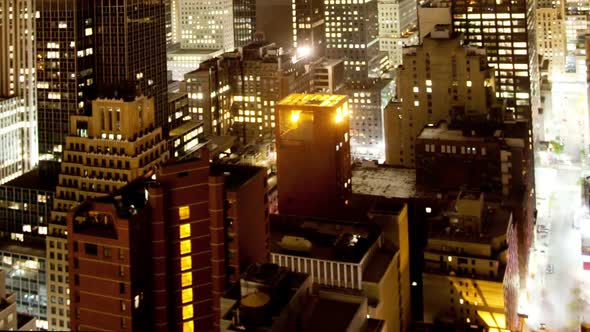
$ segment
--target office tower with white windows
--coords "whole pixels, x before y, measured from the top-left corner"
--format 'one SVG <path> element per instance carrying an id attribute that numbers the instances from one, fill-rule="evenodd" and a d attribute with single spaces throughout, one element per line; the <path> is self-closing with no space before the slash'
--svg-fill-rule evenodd
<path id="1" fill-rule="evenodd" d="M 389 63 L 391 67 L 396 67 L 402 64 L 402 47 L 413 45 L 418 42 L 417 23 L 417 5 L 416 1 L 408 0 L 378 0 L 379 30 L 379 41 L 381 51 L 387 52 L 389 59 Z"/>
<path id="2" fill-rule="evenodd" d="M 545 0 L 537 2 L 537 18 L 536 22 L 539 33 L 537 40 L 537 49 L 538 53 L 543 59 L 549 61 L 549 73 L 551 76 L 563 72 L 565 68 L 566 46 L 565 11 L 564 5 L 564 1 Z"/>
<path id="3" fill-rule="evenodd" d="M 37 98 L 35 60 L 35 3 L 31 0 L 5 0 L 0 3 L 0 53 L 0 96 L 0 118 L 1 122 L 0 139 L 0 183 L 6 182 L 19 176 L 32 169 L 38 162 Z"/>

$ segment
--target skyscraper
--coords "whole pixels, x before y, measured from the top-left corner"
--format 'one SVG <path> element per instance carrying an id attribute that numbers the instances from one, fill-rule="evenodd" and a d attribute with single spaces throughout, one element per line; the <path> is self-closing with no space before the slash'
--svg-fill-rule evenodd
<path id="1" fill-rule="evenodd" d="M 233 19 L 234 41 L 234 47 L 242 47 L 252 42 L 254 35 L 256 32 L 256 0 L 233 0 Z"/>
<path id="2" fill-rule="evenodd" d="M 117 99 L 98 99 L 92 102 L 92 115 L 71 116 L 69 135 L 66 139 L 62 168 L 47 238 L 48 284 L 48 311 L 49 329 L 63 330 L 69 327 L 68 310 L 69 306 L 67 246 L 66 231 L 66 216 L 68 211 L 79 203 L 87 199 L 108 194 L 122 187 L 128 182 L 154 168 L 168 158 L 167 143 L 163 138 L 161 128 L 154 126 L 155 120 L 154 98 L 139 97 L 121 92 Z"/>
<path id="3" fill-rule="evenodd" d="M 277 104 L 276 144 L 277 148 L 277 174 L 279 186 L 279 210 L 281 214 L 309 215 L 320 216 L 330 215 L 333 210 L 344 205 L 347 197 L 351 192 L 351 170 L 349 128 L 349 105 L 346 96 L 322 94 L 291 94 Z M 309 190 L 312 183 L 314 190 Z"/>
<path id="4" fill-rule="evenodd" d="M 485 47 L 490 65 L 495 68 L 498 96 L 507 100 L 507 113 L 510 117 L 527 120 L 531 118 L 531 109 L 539 107 L 540 99 L 538 58 L 537 59 L 535 2 L 522 0 L 498 0 L 494 2 L 474 2 L 462 0 L 452 0 L 452 10 L 454 31 L 463 33 L 468 43 L 474 46 Z"/>
<path id="5" fill-rule="evenodd" d="M 325 29 L 324 10 L 325 6 L 323 0 L 292 0 L 292 19 L 293 41 L 293 46 L 299 49 L 299 53 L 308 53 L 314 56 L 323 56 L 325 52 Z"/>
<path id="6" fill-rule="evenodd" d="M 95 65 L 96 50 L 94 41 L 93 28 L 94 7 L 92 2 L 77 0 L 36 0 L 39 16 L 36 20 L 37 73 L 39 132 L 39 154 L 44 155 L 53 155 L 57 158 L 61 157 L 64 142 L 69 130 L 69 124 L 70 116 L 82 113 L 90 108 L 90 101 L 94 97 L 95 79 L 96 72 Z"/>
<path id="7" fill-rule="evenodd" d="M 416 44 L 418 40 L 417 25 L 417 2 L 410 0 L 378 0 L 379 32 L 379 41 L 381 51 L 387 52 L 389 60 L 390 66 L 395 67 L 402 64 L 402 47 Z"/>
<path id="8" fill-rule="evenodd" d="M 0 184 L 11 180 L 33 168 L 38 162 L 37 98 L 35 60 L 35 3 L 31 0 L 9 0 L 0 2 L 0 77 L 0 117 L 2 125 L 0 133 L 0 158 L 4 161 L 0 166 Z"/>
<path id="9" fill-rule="evenodd" d="M 85 35 L 95 35 L 96 78 L 99 90 L 109 90 L 111 85 L 133 82 L 141 94 L 154 97 L 155 109 L 155 127 L 161 127 L 164 133 L 168 133 L 167 113 L 167 79 L 166 56 L 165 5 L 163 0 L 144 1 L 140 0 L 126 0 L 122 1 L 95 1 L 95 27 L 85 28 Z"/>

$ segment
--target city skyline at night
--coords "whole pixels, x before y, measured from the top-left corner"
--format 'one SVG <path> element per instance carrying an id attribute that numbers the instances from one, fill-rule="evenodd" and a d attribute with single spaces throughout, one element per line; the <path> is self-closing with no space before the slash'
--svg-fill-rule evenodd
<path id="1" fill-rule="evenodd" d="M 401 332 L 476 331 L 503 332 L 590 331 L 590 4 L 584 1 L 459 0 L 4 0 L 0 5 L 0 330 L 85 331 L 170 331 Z"/>

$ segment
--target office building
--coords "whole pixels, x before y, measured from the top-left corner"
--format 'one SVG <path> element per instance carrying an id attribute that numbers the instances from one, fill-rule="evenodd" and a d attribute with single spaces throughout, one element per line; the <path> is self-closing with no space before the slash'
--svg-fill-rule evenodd
<path id="1" fill-rule="evenodd" d="M 494 67 L 497 87 L 497 96 L 506 100 L 507 104 L 507 117 L 514 119 L 530 120 L 532 111 L 540 107 L 539 74 L 536 38 L 537 24 L 536 26 L 535 2 L 520 0 L 516 1 L 500 0 L 490 7 L 487 3 L 472 3 L 462 0 L 452 0 L 453 27 L 454 31 L 464 34 L 466 40 L 470 45 L 485 48 L 489 65 Z"/>
<path id="2" fill-rule="evenodd" d="M 344 204 L 347 197 L 351 192 L 351 169 L 349 131 L 349 106 L 346 95 L 308 94 L 293 94 L 276 104 L 277 123 L 276 130 L 277 172 L 279 187 L 279 210 L 281 214 L 314 215 L 319 216 L 328 214 Z M 309 190 L 309 183 L 314 183 L 314 190 Z"/>
<path id="3" fill-rule="evenodd" d="M 16 299 L 17 293 L 9 292 L 6 287 L 6 270 L 0 270 L 0 304 L 1 302 L 0 311 L 0 329 L 4 330 L 25 331 L 37 331 L 35 318 L 22 314 L 17 313 Z"/>
<path id="4" fill-rule="evenodd" d="M 63 151 L 65 139 L 69 132 L 69 124 L 70 116 L 82 113 L 90 109 L 91 101 L 95 96 L 96 78 L 95 60 L 96 52 L 93 30 L 95 26 L 93 19 L 95 9 L 92 1 L 68 0 L 36 0 L 37 12 L 36 24 L 37 74 L 39 138 L 39 152 L 45 159 L 60 159 Z"/>
<path id="5" fill-rule="evenodd" d="M 256 27 L 256 0 L 233 0 L 233 23 L 234 43 L 234 47 L 242 47 L 249 44 L 254 40 L 255 34 L 257 32 Z"/>
<path id="6" fill-rule="evenodd" d="M 35 28 L 35 4 L 33 0 L 11 0 L 0 3 L 0 48 L 3 52 L 0 56 L 0 116 L 2 132 L 0 136 L 0 156 L 4 162 L 0 166 L 0 183 L 4 183 L 21 175 L 35 167 L 38 162 L 37 92 L 36 85 Z"/>
<path id="7" fill-rule="evenodd" d="M 126 0 L 122 2 L 116 2 L 96 1 L 95 7 L 94 27 L 85 29 L 85 34 L 94 35 L 94 49 L 96 74 L 95 78 L 98 89 L 98 97 L 108 95 L 110 91 L 123 84 L 133 83 L 141 94 L 154 97 L 155 113 L 154 127 L 161 127 L 164 134 L 168 134 L 167 109 L 166 35 L 165 24 L 165 3 L 161 0 L 152 1 Z"/>
<path id="8" fill-rule="evenodd" d="M 167 71 L 172 74 L 172 79 L 178 81 L 184 80 L 184 75 L 195 70 L 197 68 L 199 68 L 201 63 L 212 58 L 219 56 L 225 52 L 222 50 L 202 50 L 180 49 L 167 50 Z"/>
<path id="9" fill-rule="evenodd" d="M 416 183 L 429 188 L 448 189 L 455 189 L 461 187 L 492 192 L 507 196 L 525 188 L 532 188 L 532 179 L 531 150 L 527 149 L 527 136 L 521 137 L 509 129 L 505 131 L 491 126 L 476 127 L 450 128 L 447 123 L 443 122 L 437 125 L 426 127 L 420 132 L 415 141 L 416 169 Z"/>
<path id="10" fill-rule="evenodd" d="M 293 45 L 301 55 L 310 55 L 313 57 L 321 57 L 325 54 L 326 27 L 326 23 L 324 19 L 325 11 L 325 5 L 323 0 L 292 0 L 291 7 L 292 16 Z"/>
<path id="11" fill-rule="evenodd" d="M 448 208 L 435 218 L 430 219 L 427 244 L 424 251 L 423 290 L 424 322 L 431 323 L 437 320 L 455 327 L 475 325 L 481 328 L 518 330 L 517 310 L 519 285 L 518 270 L 517 232 L 512 220 L 512 214 L 501 206 L 487 201 L 481 192 L 460 192 L 456 199 L 449 202 Z"/>
<path id="12" fill-rule="evenodd" d="M 247 267 L 253 264 L 261 264 L 269 261 L 270 249 L 270 230 L 268 205 L 266 168 L 246 165 L 233 165 L 211 164 L 211 176 L 222 180 L 224 191 L 223 201 L 224 205 L 226 250 L 226 272 L 228 284 L 233 284 L 239 281 L 240 277 Z"/>
<path id="13" fill-rule="evenodd" d="M 66 311 L 69 307 L 67 260 L 66 219 L 67 211 L 86 199 L 108 194 L 122 187 L 128 182 L 153 169 L 168 158 L 167 143 L 162 137 L 162 129 L 155 127 L 155 115 L 154 98 L 138 97 L 122 88 L 113 92 L 118 97 L 109 99 L 98 99 L 92 102 L 92 114 L 71 116 L 69 135 L 66 139 L 62 167 L 54 203 L 47 239 L 48 283 L 48 298 L 56 297 L 57 302 L 48 304 L 49 329 L 68 329 L 69 321 Z M 58 325 L 51 325 L 54 318 Z"/>
<path id="14" fill-rule="evenodd" d="M 567 53 L 565 19 L 565 1 L 554 1 L 547 0 L 537 2 L 536 17 L 537 30 L 539 33 L 539 38 L 537 38 L 537 53 L 545 60 L 549 60 L 549 72 L 552 78 L 561 73 L 565 70 L 565 60 Z"/>
<path id="15" fill-rule="evenodd" d="M 454 104 L 466 114 L 476 114 L 487 115 L 495 103 L 494 70 L 487 65 L 485 50 L 479 48 L 463 45 L 463 37 L 452 33 L 449 26 L 438 25 L 424 40 L 422 45 L 405 49 L 403 65 L 397 69 L 397 100 L 387 105 L 384 115 L 385 127 L 385 158 L 387 164 L 409 167 L 415 167 L 414 147 L 416 138 L 424 126 L 450 118 L 451 108 Z"/>
<path id="16" fill-rule="evenodd" d="M 311 71 L 306 67 L 307 63 L 304 58 L 296 57 L 273 44 L 258 40 L 237 51 L 225 53 L 218 57 L 210 59 L 200 64 L 199 68 L 186 74 L 185 81 L 181 85 L 181 91 L 188 93 L 190 112 L 200 120 L 204 121 L 205 135 L 223 135 L 231 134 L 240 138 L 241 142 L 248 142 L 272 134 L 275 123 L 275 103 L 292 92 L 304 92 L 310 89 Z M 322 84 L 334 84 L 329 81 Z M 328 81 L 333 78 L 328 76 Z"/>
<path id="17" fill-rule="evenodd" d="M 312 63 L 310 92 L 315 93 L 337 94 L 343 89 L 345 84 L 344 75 L 344 61 L 342 60 L 320 58 Z"/>
<path id="18" fill-rule="evenodd" d="M 378 0 L 379 32 L 379 38 L 380 50 L 387 53 L 389 60 L 389 66 L 394 68 L 402 64 L 402 47 L 414 45 L 418 43 L 417 19 L 417 2 L 409 0 Z"/>
<path id="19" fill-rule="evenodd" d="M 238 112 L 234 119 L 234 135 L 243 137 L 244 143 L 263 136 L 272 135 L 276 121 L 275 116 L 275 103 L 295 92 L 307 92 L 310 87 L 310 74 L 307 68 L 305 59 L 284 51 L 275 45 L 264 42 L 257 42 L 243 48 L 243 79 L 237 82 L 237 90 L 234 96 L 234 104 L 237 104 Z"/>

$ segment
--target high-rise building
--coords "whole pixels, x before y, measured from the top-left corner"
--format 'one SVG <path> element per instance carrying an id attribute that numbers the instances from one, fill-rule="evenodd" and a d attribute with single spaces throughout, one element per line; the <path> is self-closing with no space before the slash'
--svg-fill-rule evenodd
<path id="1" fill-rule="evenodd" d="M 0 4 L 0 56 L 0 117 L 1 121 L 0 144 L 0 157 L 3 161 L 0 167 L 0 183 L 4 183 L 17 177 L 34 168 L 38 161 L 37 91 L 36 84 L 35 31 L 35 2 L 31 0 L 6 0 Z"/>
<path id="2" fill-rule="evenodd" d="M 530 120 L 532 110 L 540 107 L 539 68 L 537 55 L 536 30 L 537 32 L 535 2 L 520 0 L 516 1 L 504 0 L 499 0 L 492 4 L 480 2 L 474 3 L 462 0 L 452 0 L 453 27 L 455 32 L 463 33 L 466 40 L 471 46 L 485 47 L 489 65 L 494 67 L 497 81 L 497 96 L 505 99 L 507 103 L 507 115 L 512 118 Z"/>
<path id="3" fill-rule="evenodd" d="M 256 31 L 256 0 L 233 0 L 233 23 L 234 43 L 234 47 L 242 47 L 252 42 Z"/>
<path id="4" fill-rule="evenodd" d="M 67 247 L 66 230 L 65 224 L 67 212 L 81 202 L 89 198 L 106 195 L 120 188 L 125 184 L 159 165 L 168 158 L 167 142 L 163 138 L 161 128 L 155 126 L 155 113 L 154 98 L 136 97 L 134 93 L 128 93 L 123 90 L 117 90 L 115 99 L 98 99 L 92 102 L 92 114 L 71 116 L 69 135 L 66 139 L 62 167 L 47 237 L 48 287 L 48 308 L 49 328 L 62 330 L 69 327 L 68 312 L 69 307 Z"/>
<path id="5" fill-rule="evenodd" d="M 276 104 L 277 121 L 276 130 L 277 172 L 279 187 L 279 211 L 283 214 L 308 215 L 320 216 L 326 215 L 344 205 L 346 199 L 351 192 L 351 169 L 349 131 L 349 105 L 346 96 L 322 94 L 293 94 Z M 314 190 L 309 190 L 310 183 L 314 185 Z"/>
<path id="6" fill-rule="evenodd" d="M 91 1 L 69 0 L 36 0 L 38 16 L 36 20 L 37 75 L 39 134 L 39 154 L 58 159 L 62 155 L 65 138 L 69 132 L 69 124 L 70 116 L 83 113 L 90 108 L 96 84 L 95 79 L 96 72 L 95 65 L 96 51 L 93 30 L 95 25 L 93 20 L 94 14 L 94 6 Z"/>
<path id="7" fill-rule="evenodd" d="M 548 60 L 550 64 L 549 73 L 552 77 L 557 74 L 562 73 L 565 69 L 565 60 L 567 53 L 565 21 L 565 1 L 544 0 L 537 2 L 536 17 L 537 30 L 539 34 L 537 41 L 537 52 L 544 60 Z"/>
<path id="8" fill-rule="evenodd" d="M 464 46 L 462 36 L 452 34 L 449 26 L 438 25 L 423 42 L 420 46 L 410 47 L 405 50 L 403 65 L 397 71 L 397 101 L 390 103 L 385 112 L 385 133 L 386 163 L 400 166 L 415 167 L 414 147 L 415 139 L 425 125 L 437 123 L 442 120 L 449 119 L 452 106 L 456 105 L 466 113 L 488 114 L 495 102 L 493 69 L 487 66 L 485 50 L 476 47 Z"/>
<path id="9" fill-rule="evenodd" d="M 155 114 L 155 127 L 161 127 L 164 133 L 168 133 L 167 113 L 166 31 L 165 26 L 165 4 L 163 0 L 146 1 L 140 0 L 126 0 L 122 2 L 96 1 L 95 6 L 94 27 L 85 28 L 85 35 L 95 35 L 96 80 L 99 90 L 98 95 L 108 94 L 114 87 L 132 82 L 144 96 L 154 96 Z"/>
<path id="10" fill-rule="evenodd" d="M 25 315 L 17 313 L 17 309 L 16 302 L 17 294 L 13 292 L 9 292 L 6 287 L 6 276 L 7 272 L 4 270 L 0 270 L 0 302 L 2 305 L 0 308 L 0 329 L 4 330 L 25 331 L 37 331 L 35 318 Z"/>
<path id="11" fill-rule="evenodd" d="M 324 14 L 325 9 L 324 1 L 320 0 L 292 0 L 292 16 L 293 46 L 298 49 L 300 54 L 308 54 L 317 57 L 323 56 L 325 52 L 325 30 L 326 26 L 324 18 Z"/>
<path id="12" fill-rule="evenodd" d="M 172 0 L 172 18 L 171 22 L 173 27 L 173 41 L 180 44 L 181 49 L 219 50 L 232 51 L 234 47 L 234 19 L 233 0 L 209 1 L 202 0 L 194 1 L 184 1 Z"/>
<path id="13" fill-rule="evenodd" d="M 380 51 L 388 52 L 389 64 L 392 67 L 396 67 L 402 64 L 402 47 L 413 45 L 418 42 L 417 23 L 417 2 L 410 0 L 378 0 L 379 32 Z"/>
<path id="14" fill-rule="evenodd" d="M 518 319 L 517 314 L 519 283 L 518 270 L 517 232 L 510 211 L 499 205 L 487 201 L 482 192 L 460 192 L 456 199 L 448 202 L 448 208 L 440 214 L 447 217 L 432 218 L 429 224 L 428 238 L 424 254 L 424 268 L 422 276 L 423 290 L 424 322 L 431 323 L 436 320 L 453 323 L 457 326 L 474 325 L 489 329 L 508 330 L 518 330 Z"/>

